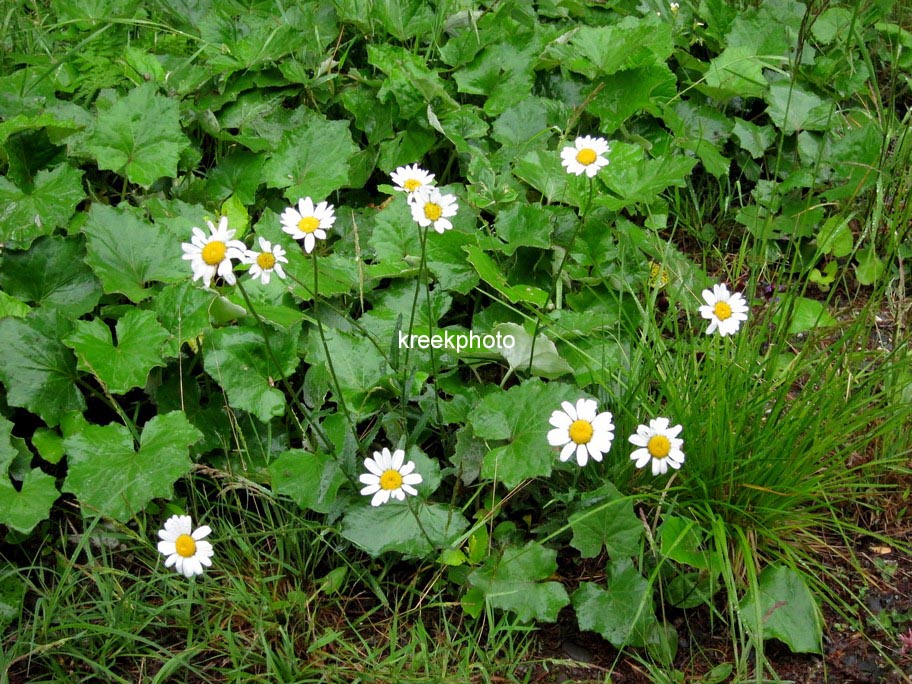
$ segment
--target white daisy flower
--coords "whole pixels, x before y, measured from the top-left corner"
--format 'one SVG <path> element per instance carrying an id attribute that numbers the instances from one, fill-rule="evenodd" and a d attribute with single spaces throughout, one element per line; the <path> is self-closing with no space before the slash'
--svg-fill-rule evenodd
<path id="1" fill-rule="evenodd" d="M 263 285 L 270 283 L 271 273 L 275 272 L 281 280 L 286 276 L 280 263 L 288 263 L 284 248 L 278 244 L 273 246 L 268 240 L 260 237 L 259 242 L 262 251 L 258 252 L 251 250 L 246 251 L 244 257 L 245 263 L 252 264 L 248 274 L 254 279 L 260 278 Z"/>
<path id="2" fill-rule="evenodd" d="M 227 217 L 222 216 L 217 228 L 211 221 L 207 221 L 210 232 L 208 237 L 199 227 L 192 227 L 193 236 L 190 243 L 182 243 L 183 259 L 190 260 L 193 271 L 193 282 L 202 278 L 205 288 L 209 287 L 213 278 L 218 275 L 231 285 L 236 283 L 233 267 L 232 259 L 242 260 L 246 247 L 242 241 L 232 239 L 236 230 L 229 230 Z"/>
<path id="3" fill-rule="evenodd" d="M 563 148 L 561 152 L 562 166 L 566 167 L 568 173 L 579 175 L 585 174 L 590 178 L 595 176 L 600 169 L 608 164 L 609 160 L 603 156 L 610 151 L 610 147 L 606 139 L 587 136 L 576 138 L 573 145 Z"/>
<path id="4" fill-rule="evenodd" d="M 405 191 L 408 195 L 409 202 L 413 201 L 415 191 L 423 187 L 429 186 L 433 184 L 434 175 L 421 168 L 416 164 L 400 167 L 391 173 L 391 179 L 396 185 L 396 191 Z"/>
<path id="5" fill-rule="evenodd" d="M 671 2 L 669 6 L 670 9 L 673 14 L 677 14 L 680 8 L 679 3 L 675 2 Z"/>
<path id="6" fill-rule="evenodd" d="M 649 425 L 638 425 L 636 434 L 629 437 L 629 441 L 640 448 L 635 450 L 630 457 L 634 461 L 637 468 L 643 468 L 651 459 L 652 463 L 652 472 L 654 476 L 666 473 L 669 466 L 674 469 L 679 469 L 684 462 L 685 456 L 681 449 L 684 440 L 677 438 L 683 427 L 679 425 L 669 428 L 670 421 L 666 418 L 661 417 L 649 420 Z"/>
<path id="7" fill-rule="evenodd" d="M 567 462 L 575 453 L 578 466 L 585 466 L 590 456 L 595 461 L 601 462 L 603 454 L 610 450 L 614 436 L 614 426 L 611 412 L 597 413 L 597 401 L 589 399 L 578 399 L 576 406 L 564 400 L 561 405 L 563 410 L 554 410 L 548 422 L 556 428 L 548 432 L 548 441 L 550 445 L 563 447 L 559 457 L 561 462 Z"/>
<path id="8" fill-rule="evenodd" d="M 453 227 L 448 219 L 456 215 L 458 210 L 457 199 L 454 195 L 444 195 L 434 186 L 424 186 L 414 192 L 410 201 L 413 219 L 422 227 L 432 226 L 434 230 L 441 234 Z"/>
<path id="9" fill-rule="evenodd" d="M 164 524 L 164 528 L 157 533 L 160 538 L 157 548 L 159 552 L 166 556 L 165 567 L 175 566 L 176 570 L 189 578 L 204 573 L 204 566 L 211 566 L 211 558 L 213 554 L 212 544 L 202 540 L 211 533 L 211 528 L 207 526 L 202 526 L 193 531 L 191 516 L 172 515 Z"/>
<path id="10" fill-rule="evenodd" d="M 700 306 L 699 310 L 702 317 L 711 321 L 705 334 L 712 334 L 717 328 L 721 336 L 731 335 L 738 331 L 742 321 L 746 321 L 749 308 L 745 299 L 740 293 L 730 293 L 726 285 L 722 284 L 715 284 L 712 290 L 707 289 L 702 292 L 702 296 L 707 305 Z"/>
<path id="11" fill-rule="evenodd" d="M 314 206 L 313 202 L 309 196 L 298 201 L 297 209 L 293 207 L 287 207 L 281 216 L 282 229 L 296 240 L 303 239 L 305 252 L 309 253 L 313 251 L 317 239 L 326 239 L 326 230 L 332 227 L 336 219 L 332 205 L 324 201 Z"/>
<path id="12" fill-rule="evenodd" d="M 389 448 L 383 448 L 382 452 L 374 452 L 374 457 L 365 459 L 364 464 L 369 472 L 359 476 L 360 483 L 368 485 L 361 490 L 361 494 L 367 496 L 373 495 L 371 506 L 378 506 L 388 502 L 391 497 L 404 502 L 406 493 L 412 495 L 418 495 L 413 486 L 422 482 L 422 476 L 414 471 L 416 465 L 412 460 L 404 464 L 405 452 L 399 448 L 391 454 Z"/>

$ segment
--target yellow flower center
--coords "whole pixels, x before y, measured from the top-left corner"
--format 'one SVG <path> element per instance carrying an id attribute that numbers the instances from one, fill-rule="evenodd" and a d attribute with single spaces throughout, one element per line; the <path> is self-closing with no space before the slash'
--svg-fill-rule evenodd
<path id="1" fill-rule="evenodd" d="M 193 556 L 196 551 L 196 542 L 190 535 L 182 534 L 176 539 L 175 544 L 177 554 L 185 558 Z"/>
<path id="2" fill-rule="evenodd" d="M 204 262 L 208 265 L 212 266 L 217 265 L 224 260 L 227 250 L 226 244 L 221 241 L 215 240 L 208 243 L 203 247 L 201 255 Z"/>
<path id="3" fill-rule="evenodd" d="M 731 317 L 732 313 L 731 307 L 728 303 L 719 301 L 714 306 L 714 313 L 716 317 L 720 320 L 725 320 Z"/>
<path id="4" fill-rule="evenodd" d="M 264 270 L 268 270 L 272 269 L 275 265 L 276 259 L 272 253 L 266 252 L 261 252 L 257 257 L 256 261 L 257 265 Z"/>
<path id="5" fill-rule="evenodd" d="M 422 183 L 418 180 L 413 178 L 409 178 L 402 184 L 406 191 L 411 193 L 421 187 Z"/>
<path id="6" fill-rule="evenodd" d="M 653 435 L 647 444 L 647 450 L 653 458 L 660 459 L 665 458 L 670 451 L 671 445 L 670 441 L 665 435 Z"/>
<path id="7" fill-rule="evenodd" d="M 298 229 L 305 233 L 312 233 L 319 228 L 319 219 L 313 216 L 308 216 L 302 218 L 298 223 Z"/>
<path id="8" fill-rule="evenodd" d="M 593 435 L 593 428 L 591 422 L 584 420 L 577 420 L 572 423 L 569 429 L 569 435 L 572 441 L 578 444 L 587 444 L 591 439 Z"/>
<path id="9" fill-rule="evenodd" d="M 391 469 L 385 471 L 380 477 L 380 487 L 385 490 L 392 491 L 400 488 L 403 482 L 402 475 L 397 470 Z"/>
<path id="10" fill-rule="evenodd" d="M 597 158 L 597 154 L 592 148 L 584 148 L 577 153 L 576 158 L 577 162 L 585 166 L 587 166 L 595 162 Z"/>
<path id="11" fill-rule="evenodd" d="M 424 205 L 424 211 L 426 218 L 432 221 L 436 221 L 441 218 L 443 209 L 440 205 L 433 203 L 429 202 Z"/>

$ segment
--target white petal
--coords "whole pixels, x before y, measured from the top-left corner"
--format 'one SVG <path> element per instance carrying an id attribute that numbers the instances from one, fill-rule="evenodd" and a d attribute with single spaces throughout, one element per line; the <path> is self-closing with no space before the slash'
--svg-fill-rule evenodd
<path id="1" fill-rule="evenodd" d="M 580 466 L 585 466 L 588 460 L 588 450 L 585 444 L 578 444 L 576 452 L 576 457 L 577 461 Z"/>
<path id="2" fill-rule="evenodd" d="M 378 483 L 367 486 L 361 489 L 360 492 L 361 495 L 371 495 L 381 490 L 381 488 L 378 481 Z"/>
<path id="3" fill-rule="evenodd" d="M 402 466 L 404 461 L 405 453 L 402 449 L 396 449 L 392 454 L 392 458 L 390 466 L 393 470 L 399 471 Z"/>
<path id="4" fill-rule="evenodd" d="M 377 459 L 379 456 L 377 452 L 375 452 L 375 459 L 367 458 L 364 461 L 364 465 L 366 469 L 378 477 L 382 475 L 384 471 Z"/>
<path id="5" fill-rule="evenodd" d="M 569 460 L 573 455 L 575 451 L 577 446 L 574 442 L 570 441 L 563 448 L 559 456 L 559 461 L 565 462 Z"/>
<path id="6" fill-rule="evenodd" d="M 193 539 L 198 541 L 203 539 L 208 536 L 211 532 L 211 528 L 205 525 L 198 528 L 190 535 Z"/>
<path id="7" fill-rule="evenodd" d="M 371 503 L 372 506 L 379 506 L 388 502 L 390 497 L 390 493 L 389 490 L 381 489 L 373 496 Z"/>
<path id="8" fill-rule="evenodd" d="M 157 543 L 157 548 L 160 553 L 167 556 L 176 553 L 176 547 L 174 541 L 161 541 Z"/>
<path id="9" fill-rule="evenodd" d="M 565 412 L 570 418 L 571 422 L 577 420 L 577 415 L 575 407 L 571 403 L 567 401 L 563 401 L 561 405 Z"/>
<path id="10" fill-rule="evenodd" d="M 411 473 L 403 477 L 403 488 L 407 485 L 415 485 L 420 484 L 424 481 L 421 475 L 417 473 Z"/>
<path id="11" fill-rule="evenodd" d="M 549 422 L 554 427 L 567 429 L 574 422 L 572 418 L 562 411 L 556 410 L 552 412 Z"/>
<path id="12" fill-rule="evenodd" d="M 567 428 L 556 428 L 549 431 L 547 436 L 548 442 L 550 446 L 561 446 L 571 441 L 569 435 Z"/>

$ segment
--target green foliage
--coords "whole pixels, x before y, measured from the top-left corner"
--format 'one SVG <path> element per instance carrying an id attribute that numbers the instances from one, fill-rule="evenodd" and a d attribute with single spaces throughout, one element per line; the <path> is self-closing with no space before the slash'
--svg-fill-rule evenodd
<path id="1" fill-rule="evenodd" d="M 756 589 L 748 592 L 743 598 L 739 606 L 741 617 L 753 635 L 764 638 L 776 638 L 784 642 L 794 652 L 821 653 L 823 625 L 822 616 L 809 589 L 798 572 L 786 567 L 773 565 L 765 568 L 758 576 Z"/>
<path id="2" fill-rule="evenodd" d="M 99 99 L 99 109 L 93 130 L 84 143 L 86 150 L 98 164 L 99 168 L 115 171 L 135 183 L 148 186 L 162 177 L 173 178 L 177 176 L 177 168 L 181 153 L 190 143 L 179 127 L 179 104 L 157 93 L 154 84 L 146 83 L 132 90 L 123 97 L 115 97 L 112 101 Z"/>
<path id="3" fill-rule="evenodd" d="M 191 462 L 188 456 L 188 447 L 201 438 L 200 432 L 189 423 L 182 412 L 172 412 L 154 417 L 143 428 L 137 452 L 130 431 L 122 425 L 86 425 L 63 441 L 70 470 L 61 491 L 74 493 L 83 504 L 100 514 L 124 521 L 141 510 L 156 497 L 169 498 L 172 494 L 173 483 L 191 469 Z"/>
<path id="4" fill-rule="evenodd" d="M 569 604 L 570 600 L 563 586 L 559 582 L 547 581 L 557 568 L 556 551 L 544 547 L 534 542 L 530 542 L 523 547 L 507 547 L 498 556 L 489 556 L 485 564 L 469 576 L 469 582 L 480 591 L 489 606 L 515 613 L 520 621 L 527 622 L 533 619 L 548 622 L 556 621 L 559 610 Z"/>
<path id="5" fill-rule="evenodd" d="M 460 604 L 492 629 L 498 620 L 552 621 L 569 605 L 581 627 L 668 667 L 674 659 L 677 632 L 658 618 L 662 600 L 683 610 L 715 601 L 724 581 L 731 625 L 757 639 L 778 638 L 794 651 L 820 652 L 819 595 L 835 600 L 825 580 L 802 574 L 820 526 L 848 537 L 847 500 L 895 481 L 896 462 L 859 469 L 846 464 L 909 427 L 904 340 L 872 349 L 869 320 L 908 275 L 909 146 L 897 108 L 909 83 L 909 34 L 886 4 L 813 8 L 796 0 L 772 0 L 747 7 L 724 0 L 678 6 L 575 2 L 424 3 L 413 0 L 211 3 L 53 2 L 39 14 L 13 12 L 4 23 L 0 107 L 0 517 L 10 543 L 39 544 L 57 518 L 114 519 L 116 535 L 149 534 L 165 510 L 205 517 L 226 492 L 245 491 L 234 512 L 239 532 L 213 542 L 236 549 L 235 567 L 218 570 L 235 583 L 266 555 L 280 557 L 303 528 L 323 551 L 298 592 L 345 592 L 349 570 L 387 606 L 389 569 L 406 557 L 411 592 L 430 563 L 441 605 Z M 180 246 L 221 217 L 251 251 L 265 239 L 285 250 L 287 261 L 266 286 L 250 277 L 253 258 L 232 256 L 233 276 L 201 286 Z M 614 417 L 614 444 L 602 461 L 561 463 L 548 439 L 553 411 L 589 396 Z M 684 425 L 686 462 L 674 476 L 655 480 L 630 464 L 628 434 L 659 414 Z M 415 496 L 375 507 L 359 492 L 366 455 L 399 444 L 422 478 Z M 436 187 L 459 204 L 451 231 L 418 228 L 406 194 L 391 189 L 388 173 L 414 162 L 434 174 Z M 726 282 L 749 302 L 749 318 L 732 338 L 706 339 L 699 294 L 715 282 Z M 308 253 L 282 229 L 280 214 L 304 196 L 334 206 L 335 222 Z M 606 138 L 608 164 L 592 177 L 566 173 L 560 152 L 584 134 Z M 474 335 L 511 336 L 513 346 L 403 344 L 401 335 Z M 263 508 L 286 506 L 287 523 L 259 547 L 245 527 Z M 12 622 L 22 602 L 0 569 L 0 625 Z M 846 324 L 835 303 L 857 292 L 872 298 Z M 580 558 L 606 561 L 604 580 L 578 582 Z M 297 677 L 277 670 L 301 640 L 248 676 Z M 131 568 L 153 564 L 154 546 L 133 538 Z M 301 620 L 288 619 L 259 631 L 269 643 Z M 291 605 L 311 599 L 273 594 L 253 606 Z M 63 665 L 36 651 L 18 659 L 41 658 L 60 680 Z M 289 576 L 294 556 L 259 577 Z M 91 634 L 35 643 L 82 644 Z M 90 675 L 117 680 L 108 664 Z M 79 554 L 102 548 L 83 538 Z"/>

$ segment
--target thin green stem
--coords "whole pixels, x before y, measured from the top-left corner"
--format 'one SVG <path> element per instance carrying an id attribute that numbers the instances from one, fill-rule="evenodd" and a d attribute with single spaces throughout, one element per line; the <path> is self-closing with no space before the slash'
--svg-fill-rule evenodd
<path id="1" fill-rule="evenodd" d="M 406 494 L 406 502 L 409 510 L 415 519 L 418 526 L 421 532 L 429 544 L 432 550 L 436 547 L 430 536 L 424 526 L 417 511 L 413 507 L 411 498 Z"/>
<path id="2" fill-rule="evenodd" d="M 335 446 L 329 439 L 318 423 L 314 420 L 311 414 L 298 398 L 281 369 L 280 365 L 271 348 L 268 329 L 265 323 L 254 307 L 240 279 L 236 284 L 243 297 L 247 308 L 259 324 L 267 353 L 276 370 L 279 375 L 279 379 L 287 393 L 292 399 L 311 428 L 323 443 L 329 454 L 337 456 Z M 296 414 L 292 411 L 292 415 L 303 437 L 305 431 Z"/>
<path id="3" fill-rule="evenodd" d="M 588 177 L 588 195 L 585 207 L 571 237 L 571 239 L 563 255 L 556 274 L 552 282 L 544 308 L 546 310 L 552 301 L 557 290 L 557 285 L 561 279 L 563 270 L 568 259 L 580 230 L 585 224 L 592 205 L 594 190 L 594 178 Z M 529 363 L 527 372 L 531 372 L 534 356 L 536 342 L 538 334 L 542 325 L 542 317 L 537 317 L 531 345 Z"/>
<path id="4" fill-rule="evenodd" d="M 332 359 L 326 339 L 322 321 L 318 313 L 315 317 L 324 352 L 327 366 L 333 383 L 338 404 L 342 409 L 348 422 L 353 435 L 357 435 L 356 425 L 347 406 L 343 396 L 342 389 L 337 377 Z M 318 271 L 319 273 L 318 261 L 316 251 L 311 252 L 313 263 L 314 292 L 319 292 Z"/>

